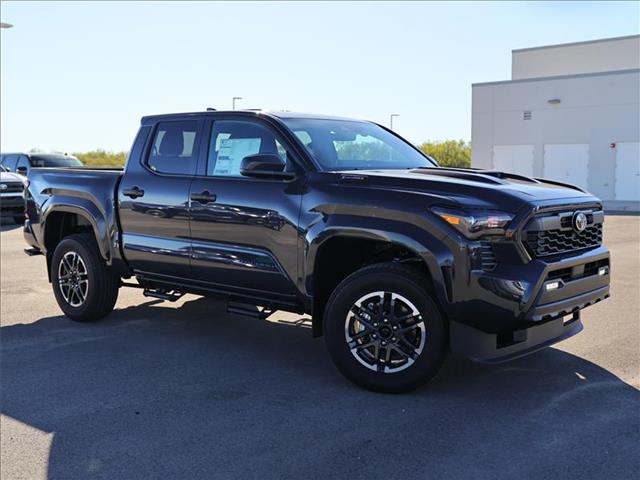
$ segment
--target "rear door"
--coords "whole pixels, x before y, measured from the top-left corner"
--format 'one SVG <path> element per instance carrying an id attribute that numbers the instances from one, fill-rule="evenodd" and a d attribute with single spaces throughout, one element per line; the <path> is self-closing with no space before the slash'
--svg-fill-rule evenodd
<path id="1" fill-rule="evenodd" d="M 187 118 L 183 119 L 160 121 L 149 126 L 151 132 L 146 139 L 137 138 L 118 192 L 119 209 L 124 255 L 138 275 L 160 279 L 185 278 L 189 276 L 191 248 L 189 225 L 189 187 L 196 172 L 202 119 Z M 138 143 L 145 143 L 142 148 Z"/>
<path id="2" fill-rule="evenodd" d="M 253 118 L 233 118 L 218 117 L 208 129 L 208 148 L 202 158 L 207 158 L 204 174 L 196 177 L 191 186 L 191 232 L 193 245 L 192 274 L 193 280 L 213 289 L 273 300 L 287 301 L 294 298 L 297 278 L 297 256 L 299 235 L 298 224 L 303 180 L 301 176 L 294 180 L 248 178 L 239 174 L 240 162 L 245 156 L 260 153 L 279 154 L 290 171 L 296 171 L 295 160 L 283 141 L 270 125 Z"/>

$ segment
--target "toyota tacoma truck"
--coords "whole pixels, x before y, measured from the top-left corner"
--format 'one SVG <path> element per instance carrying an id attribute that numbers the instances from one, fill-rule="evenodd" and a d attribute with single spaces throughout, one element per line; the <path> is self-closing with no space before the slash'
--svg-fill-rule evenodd
<path id="1" fill-rule="evenodd" d="M 580 310 L 609 297 L 610 255 L 602 243 L 604 215 L 601 201 L 576 186 L 499 171 L 439 167 L 435 161 L 390 130 L 371 122 L 288 112 L 242 111 L 206 112 L 144 116 L 123 170 L 35 168 L 29 171 L 24 232 L 29 254 L 45 254 L 54 296 L 63 312 L 73 320 L 84 322 L 98 320 L 113 310 L 120 287 L 141 287 L 147 296 L 173 301 L 186 293 L 219 297 L 228 302 L 228 311 L 265 316 L 277 309 L 311 315 L 313 336 L 324 336 L 328 351 L 337 368 L 352 382 L 372 390 L 394 392 L 413 389 L 435 376 L 450 351 L 484 362 L 497 362 L 517 358 L 581 332 Z"/>

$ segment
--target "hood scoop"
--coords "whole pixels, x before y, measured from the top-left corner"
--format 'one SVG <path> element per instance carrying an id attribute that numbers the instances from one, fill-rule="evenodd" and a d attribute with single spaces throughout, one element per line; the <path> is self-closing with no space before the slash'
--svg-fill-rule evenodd
<path id="1" fill-rule="evenodd" d="M 472 171 L 460 169 L 453 169 L 443 168 L 428 168 L 411 170 L 412 173 L 435 176 L 440 176 L 459 179 L 496 185 L 503 185 L 509 183 L 493 175 L 486 175 L 485 172 L 480 172 L 476 173 Z"/>

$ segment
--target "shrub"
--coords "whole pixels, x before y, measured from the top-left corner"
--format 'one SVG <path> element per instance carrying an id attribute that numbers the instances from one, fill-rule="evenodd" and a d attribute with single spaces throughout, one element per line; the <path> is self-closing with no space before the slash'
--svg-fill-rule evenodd
<path id="1" fill-rule="evenodd" d="M 469 168 L 471 165 L 471 143 L 463 140 L 448 140 L 435 142 L 428 141 L 417 146 L 419 149 L 436 160 L 440 166 L 447 167 L 454 167 Z"/>
<path id="2" fill-rule="evenodd" d="M 86 166 L 93 167 L 123 167 L 127 156 L 127 152 L 111 152 L 100 149 L 95 150 L 83 153 L 74 153 L 73 155 L 83 162 Z"/>

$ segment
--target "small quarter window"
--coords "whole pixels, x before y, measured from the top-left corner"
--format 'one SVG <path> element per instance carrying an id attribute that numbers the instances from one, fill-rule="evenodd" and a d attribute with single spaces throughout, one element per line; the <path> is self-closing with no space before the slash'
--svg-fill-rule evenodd
<path id="1" fill-rule="evenodd" d="M 152 145 L 147 164 L 150 169 L 160 173 L 186 175 L 194 175 L 196 171 L 197 158 L 195 154 L 195 147 L 197 144 L 197 131 L 198 123 L 195 121 L 177 121 L 175 122 L 162 122 L 158 123 Z"/>

